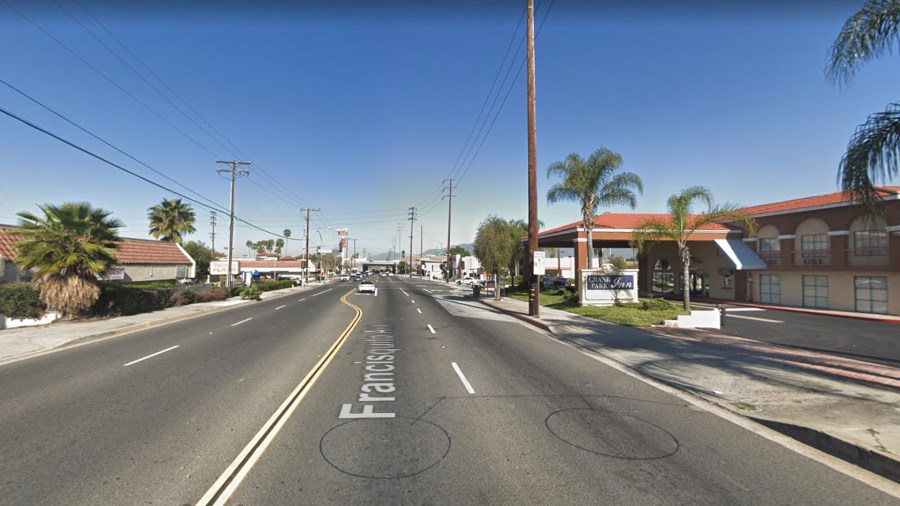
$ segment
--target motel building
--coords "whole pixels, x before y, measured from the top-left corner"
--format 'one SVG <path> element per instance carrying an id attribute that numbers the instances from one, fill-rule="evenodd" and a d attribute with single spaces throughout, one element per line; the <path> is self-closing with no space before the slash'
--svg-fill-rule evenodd
<path id="1" fill-rule="evenodd" d="M 751 303 L 869 313 L 900 315 L 900 186 L 878 187 L 885 204 L 883 217 L 869 218 L 861 216 L 861 208 L 846 194 L 841 192 L 743 208 L 745 212 L 756 220 L 759 228 L 754 237 L 730 223 L 714 224 L 699 229 L 688 238 L 692 257 L 688 282 L 692 297 Z M 638 289 L 642 295 L 681 296 L 682 269 L 674 242 L 663 240 L 639 258 Z M 593 248 L 627 248 L 635 228 L 647 218 L 668 218 L 667 214 L 621 214 L 607 213 L 594 217 Z M 581 269 L 587 267 L 587 240 L 584 228 L 580 221 L 539 233 L 539 248 L 575 248 L 575 265 Z"/>

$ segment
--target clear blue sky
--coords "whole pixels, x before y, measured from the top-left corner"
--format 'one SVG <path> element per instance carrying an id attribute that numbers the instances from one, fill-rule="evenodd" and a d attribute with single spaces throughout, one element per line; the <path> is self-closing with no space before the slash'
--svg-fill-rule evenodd
<path id="1" fill-rule="evenodd" d="M 419 250 L 419 225 L 423 225 L 426 250 L 447 242 L 447 200 L 439 200 L 444 179 L 465 172 L 453 201 L 452 243 L 472 242 L 478 223 L 491 213 L 506 218 L 527 218 L 527 151 L 524 71 L 519 75 L 478 156 L 459 171 L 457 161 L 520 20 L 525 0 L 405 2 L 264 2 L 247 11 L 237 2 L 204 2 L 187 10 L 170 2 L 128 4 L 79 0 L 103 26 L 96 24 L 74 0 L 58 2 L 190 116 L 188 120 L 52 2 L 5 0 L 31 18 L 46 34 L 0 1 L 0 77 L 155 169 L 225 208 L 228 204 L 228 182 L 216 174 L 216 159 L 250 159 L 252 175 L 238 181 L 236 215 L 260 227 L 278 233 L 288 227 L 299 238 L 305 227 L 300 208 L 322 208 L 313 217 L 310 244 L 337 245 L 336 227 L 348 227 L 360 250 L 381 253 L 390 249 L 402 222 L 402 250 L 409 249 L 407 207 L 420 207 L 413 249 Z M 646 185 L 635 212 L 662 212 L 667 196 L 689 185 L 708 185 L 718 201 L 752 205 L 836 191 L 837 165 L 854 127 L 898 97 L 898 60 L 889 56 L 867 65 L 844 90 L 825 81 L 824 69 L 829 47 L 844 22 L 863 2 L 772 2 L 738 11 L 705 1 L 672 6 L 664 2 L 642 2 L 630 10 L 612 9 L 613 2 L 555 0 L 537 41 L 537 110 L 540 217 L 549 228 L 579 219 L 577 204 L 546 204 L 546 166 L 574 151 L 586 156 L 601 146 L 622 154 L 625 169 L 639 174 Z M 114 212 L 124 223 L 123 237 L 147 237 L 146 209 L 171 194 L 106 165 L 5 116 L 0 117 L 0 223 L 16 223 L 19 210 L 36 211 L 35 204 L 86 201 Z M 200 200 L 204 200 L 118 153 L 0 84 L 0 106 L 139 174 Z M 235 233 L 236 253 L 243 254 L 245 241 L 272 238 L 264 232 L 239 223 Z M 209 242 L 209 210 L 196 205 L 198 232 L 188 238 Z M 190 106 L 179 101 L 104 30 L 104 25 Z M 218 212 L 217 249 L 227 241 L 227 215 Z M 77 58 L 81 57 L 147 106 L 139 103 Z M 537 23 L 543 20 L 551 0 L 538 1 Z M 296 255 L 303 246 L 291 240 L 287 252 Z M 525 52 L 520 52 L 508 80 L 515 76 Z M 495 113 L 510 84 L 509 80 L 494 108 Z M 523 24 L 512 47 L 523 37 Z"/>

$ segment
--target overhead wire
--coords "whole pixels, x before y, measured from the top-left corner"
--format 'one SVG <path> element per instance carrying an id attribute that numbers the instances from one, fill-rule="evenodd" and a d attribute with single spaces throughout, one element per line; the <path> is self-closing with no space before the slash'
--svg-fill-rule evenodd
<path id="1" fill-rule="evenodd" d="M 196 204 L 207 209 L 218 211 L 220 210 L 191 197 L 163 185 L 113 162 L 94 152 L 62 137 L 12 112 L 1 106 L 0 107 L 0 113 L 4 114 L 38 131 L 83 153 L 115 168 L 141 180 Z M 274 233 L 247 221 L 235 215 L 234 219 L 261 231 L 274 236 L 285 238 L 280 234 Z"/>

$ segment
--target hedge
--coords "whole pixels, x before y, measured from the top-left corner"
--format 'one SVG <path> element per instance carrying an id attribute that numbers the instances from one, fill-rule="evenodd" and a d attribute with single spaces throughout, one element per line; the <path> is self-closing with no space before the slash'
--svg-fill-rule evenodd
<path id="1" fill-rule="evenodd" d="M 171 297 L 175 287 L 173 283 L 156 283 L 143 284 L 100 284 L 101 295 L 94 306 L 94 313 L 99 316 L 124 316 L 161 310 L 171 305 Z"/>
<path id="2" fill-rule="evenodd" d="M 11 283 L 0 283 L 0 314 L 9 318 L 16 319 L 36 319 L 41 318 L 44 314 L 46 309 L 39 299 L 39 291 L 33 288 L 29 283 L 23 282 L 15 282 Z"/>

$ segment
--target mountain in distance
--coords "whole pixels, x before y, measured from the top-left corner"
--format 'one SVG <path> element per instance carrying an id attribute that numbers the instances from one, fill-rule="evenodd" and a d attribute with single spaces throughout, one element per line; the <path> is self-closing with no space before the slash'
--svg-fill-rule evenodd
<path id="1" fill-rule="evenodd" d="M 391 259 L 391 252 L 386 252 L 384 253 L 370 255 L 371 260 L 379 260 L 383 261 Z M 437 248 L 432 248 L 430 249 L 426 249 L 423 254 L 426 256 L 433 256 L 440 252 L 445 255 L 447 251 Z M 474 249 L 473 243 L 458 244 L 472 254 Z M 399 252 L 395 252 L 393 259 L 395 260 L 408 259 L 408 255 L 403 258 L 399 258 Z M 419 253 L 417 249 L 413 251 L 414 256 L 418 257 Z"/>

